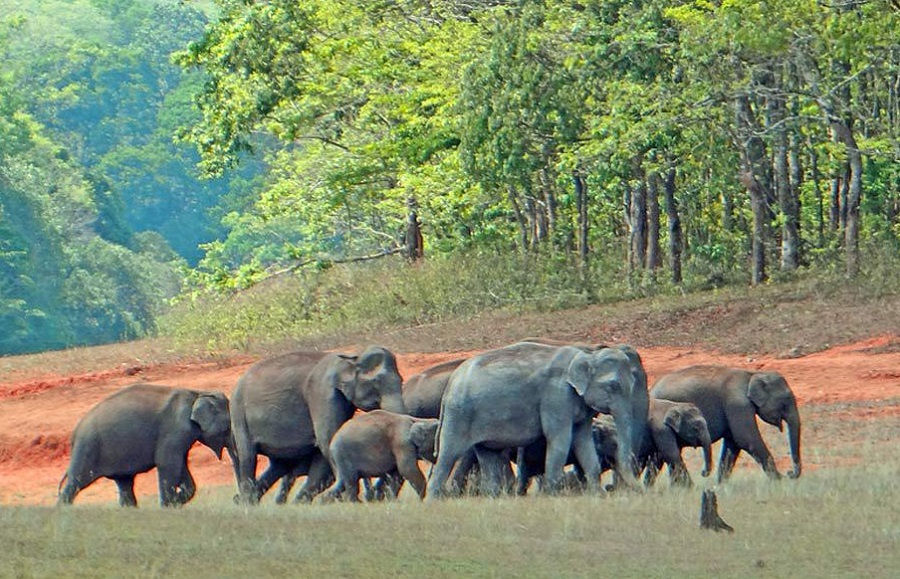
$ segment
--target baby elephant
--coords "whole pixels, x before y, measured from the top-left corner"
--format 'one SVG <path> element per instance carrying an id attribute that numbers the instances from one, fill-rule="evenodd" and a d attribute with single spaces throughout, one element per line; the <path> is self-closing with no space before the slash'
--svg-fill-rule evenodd
<path id="1" fill-rule="evenodd" d="M 134 490 L 134 476 L 156 467 L 158 471 L 160 503 L 164 506 L 180 506 L 190 501 L 196 490 L 187 462 L 188 453 L 194 442 L 198 440 L 210 448 L 221 458 L 223 448 L 230 445 L 229 399 L 221 392 L 204 392 L 147 384 L 136 384 L 125 388 L 103 400 L 88 412 L 76 426 L 72 436 L 70 464 L 60 483 L 59 504 L 71 504 L 78 493 L 102 476 L 112 479 L 118 485 L 120 506 L 137 506 Z"/>
<path id="2" fill-rule="evenodd" d="M 671 483 L 690 486 L 691 480 L 681 455 L 681 449 L 687 446 L 703 448 L 704 466 L 702 476 L 708 476 L 711 469 L 711 448 L 710 435 L 707 423 L 698 407 L 693 404 L 651 398 L 648 416 L 649 438 L 645 438 L 639 462 L 648 469 L 645 475 L 645 484 L 652 485 L 659 471 L 664 464 L 669 464 Z"/>
<path id="3" fill-rule="evenodd" d="M 327 500 L 339 498 L 346 493 L 351 501 L 359 501 L 359 477 L 369 477 L 397 475 L 408 481 L 422 499 L 425 492 L 425 478 L 418 465 L 418 458 L 435 462 L 435 442 L 438 419 L 422 419 L 383 410 L 375 410 L 356 416 L 342 425 L 331 440 L 330 449 L 337 481 L 325 492 L 323 499 Z"/>

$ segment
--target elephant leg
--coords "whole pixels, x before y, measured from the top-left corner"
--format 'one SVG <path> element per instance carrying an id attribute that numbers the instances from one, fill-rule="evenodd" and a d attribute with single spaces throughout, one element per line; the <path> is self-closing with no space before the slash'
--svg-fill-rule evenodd
<path id="1" fill-rule="evenodd" d="M 119 495 L 119 505 L 125 507 L 137 507 L 137 501 L 134 492 L 134 475 L 122 475 L 120 476 L 112 477 L 117 486 Z"/>
<path id="2" fill-rule="evenodd" d="M 752 426 L 737 432 L 733 431 L 732 434 L 735 444 L 738 448 L 746 451 L 752 456 L 768 476 L 772 479 L 781 479 L 781 476 L 777 470 L 774 460 L 759 431 L 754 417 Z"/>
<path id="3" fill-rule="evenodd" d="M 418 495 L 420 499 L 424 499 L 426 488 L 426 481 L 424 476 L 419 467 L 417 458 L 415 454 L 411 453 L 407 455 L 398 457 L 397 464 L 397 471 L 412 487 Z"/>
<path id="4" fill-rule="evenodd" d="M 592 425 L 590 421 L 586 421 L 576 426 L 572 435 L 571 448 L 574 453 L 578 465 L 583 472 L 583 476 L 586 482 L 589 491 L 597 494 L 600 490 L 600 464 L 593 438 L 592 429 Z"/>
<path id="5" fill-rule="evenodd" d="M 647 460 L 644 470 L 643 482 L 644 486 L 648 488 L 653 486 L 655 483 L 662 466 L 662 461 L 657 453 L 653 453 Z"/>
<path id="6" fill-rule="evenodd" d="M 475 446 L 475 452 L 481 472 L 481 492 L 488 496 L 495 497 L 501 493 L 503 473 L 504 466 L 503 461 L 505 454 L 501 451 L 492 450 L 479 446 Z"/>
<path id="7" fill-rule="evenodd" d="M 311 460 L 306 480 L 297 494 L 295 498 L 295 502 L 311 502 L 313 498 L 327 488 L 334 481 L 335 476 L 330 465 L 323 455 L 316 453 Z"/>
<path id="8" fill-rule="evenodd" d="M 444 428 L 440 435 L 438 456 L 427 485 L 426 496 L 430 498 L 440 498 L 446 495 L 445 485 L 456 467 L 460 466 L 456 463 L 465 455 L 471 451 L 471 447 L 462 445 L 456 437 L 450 435 L 449 429 Z M 453 482 L 456 482 L 456 475 Z"/>
<path id="9" fill-rule="evenodd" d="M 531 475 L 525 459 L 525 447 L 520 447 L 517 449 L 516 468 L 516 487 L 515 491 L 517 496 L 526 496 L 528 485 L 530 481 Z"/>
<path id="10" fill-rule="evenodd" d="M 59 492 L 58 503 L 62 505 L 72 504 L 76 495 L 90 483 L 82 484 L 76 476 L 67 476 L 65 484 Z"/>
<path id="11" fill-rule="evenodd" d="M 379 478 L 379 481 L 384 490 L 382 491 L 386 499 L 390 499 L 392 500 L 397 498 L 404 481 L 404 479 L 397 470 L 395 470 Z"/>
<path id="12" fill-rule="evenodd" d="M 256 482 L 256 473 L 258 461 L 258 456 L 254 450 L 243 448 L 239 445 L 237 454 L 239 458 L 238 465 L 235 470 L 238 472 L 238 490 L 239 494 L 234 501 L 246 504 L 257 504 L 262 495 L 258 490 Z"/>
<path id="13" fill-rule="evenodd" d="M 717 475 L 717 482 L 722 483 L 729 477 L 734 467 L 736 461 L 741 451 L 732 440 L 726 437 L 722 441 L 722 445 Z"/>
<path id="14" fill-rule="evenodd" d="M 195 496 L 196 490 L 195 481 L 186 465 L 183 478 L 176 490 L 176 500 L 179 505 L 183 505 L 187 503 Z"/>
<path id="15" fill-rule="evenodd" d="M 465 494 L 471 489 L 477 493 L 477 485 L 474 481 L 478 480 L 480 470 L 476 454 L 474 449 L 470 449 L 460 457 L 453 469 L 450 476 L 453 492 L 457 494 Z"/>
<path id="16" fill-rule="evenodd" d="M 542 425 L 547 443 L 547 449 L 545 459 L 544 482 L 544 490 L 550 493 L 555 493 L 560 489 L 563 481 L 563 469 L 572 447 L 573 433 L 571 423 L 568 424 L 554 416 L 544 415 L 542 419 Z M 591 470 L 593 475 L 599 473 L 599 465 L 593 445 L 593 438 L 589 437 L 595 467 L 586 467 L 586 471 Z M 583 457 L 586 461 L 590 462 L 590 457 Z M 578 458 L 585 452 L 581 450 Z"/>
<path id="17" fill-rule="evenodd" d="M 160 505 L 164 507 L 179 506 L 182 504 L 179 499 L 179 486 L 186 478 L 187 468 L 186 455 L 183 460 L 173 464 L 157 464 Z"/>
<path id="18" fill-rule="evenodd" d="M 681 454 L 681 449 L 672 430 L 667 429 L 664 432 L 655 434 L 656 456 L 656 460 L 658 464 L 664 462 L 668 465 L 670 473 L 670 479 L 672 484 L 691 487 L 692 483 Z"/>
<path id="19" fill-rule="evenodd" d="M 298 477 L 308 474 L 311 461 L 310 458 L 306 458 L 290 468 L 289 472 L 281 477 L 279 489 L 276 495 L 276 504 L 286 504 L 290 493 Z"/>
<path id="20" fill-rule="evenodd" d="M 266 469 L 254 483 L 257 501 L 263 497 L 274 485 L 285 477 L 289 477 L 297 464 L 295 460 L 274 458 L 269 457 L 269 466 Z M 291 488 L 288 486 L 287 491 Z"/>

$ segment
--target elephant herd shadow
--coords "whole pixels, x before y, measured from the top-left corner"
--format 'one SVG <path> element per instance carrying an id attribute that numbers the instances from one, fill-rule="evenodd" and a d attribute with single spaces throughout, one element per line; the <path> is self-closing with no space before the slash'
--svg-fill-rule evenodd
<path id="1" fill-rule="evenodd" d="M 749 454 L 772 480 L 782 477 L 760 433 L 757 418 L 786 431 L 792 464 L 788 477 L 801 475 L 800 418 L 795 397 L 782 374 L 716 366 L 689 366 L 660 377 L 650 389 L 639 351 L 626 345 L 564 343 L 544 338 L 528 338 L 510 345 L 433 366 L 403 381 L 393 352 L 376 345 L 354 354 L 296 351 L 264 359 L 251 366 L 239 379 L 229 399 L 221 393 L 150 384 L 132 384 L 100 402 L 79 421 L 72 433 L 70 463 L 59 484 L 58 504 L 71 504 L 79 492 L 102 477 L 116 482 L 121 506 L 137 506 L 133 479 L 140 473 L 157 470 L 160 505 L 178 507 L 190 502 L 197 490 L 188 466 L 188 452 L 197 441 L 221 457 L 226 450 L 233 466 L 239 504 L 255 505 L 277 484 L 276 503 L 381 500 L 395 498 L 404 484 L 421 499 L 474 496 L 527 495 L 531 489 L 550 494 L 598 493 L 651 486 L 664 468 L 672 485 L 688 487 L 693 483 L 682 454 L 685 447 L 702 451 L 702 477 L 712 474 L 712 444 L 722 441 L 715 480 L 722 483 L 729 477 L 741 452 Z M 261 456 L 269 462 L 261 474 L 257 472 Z"/>

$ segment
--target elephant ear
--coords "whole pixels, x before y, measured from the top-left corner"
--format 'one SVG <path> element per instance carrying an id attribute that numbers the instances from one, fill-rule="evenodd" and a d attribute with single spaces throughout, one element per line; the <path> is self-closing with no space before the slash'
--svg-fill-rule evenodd
<path id="1" fill-rule="evenodd" d="M 416 447 L 419 455 L 430 460 L 434 455 L 435 437 L 435 433 L 437 426 L 437 420 L 433 421 L 415 421 L 410 428 L 409 434 L 410 440 Z"/>
<path id="2" fill-rule="evenodd" d="M 383 349 L 378 347 L 368 346 L 359 357 L 357 364 L 361 372 L 369 372 L 384 363 L 385 353 Z"/>
<path id="3" fill-rule="evenodd" d="M 567 368 L 566 379 L 569 385 L 582 397 L 586 394 L 592 378 L 592 369 L 589 358 L 585 353 L 579 351 L 572 359 Z"/>
<path id="4" fill-rule="evenodd" d="M 191 415 L 191 420 L 197 424 L 205 436 L 220 436 L 228 432 L 230 428 L 230 424 L 227 399 L 223 395 L 211 394 L 202 394 L 197 397 L 192 406 Z"/>
<path id="5" fill-rule="evenodd" d="M 667 411 L 664 417 L 664 424 L 674 432 L 680 434 L 685 424 L 685 419 L 684 412 L 679 407 L 673 407 Z"/>
<path id="6" fill-rule="evenodd" d="M 748 385 L 747 396 L 757 408 L 764 408 L 770 401 L 772 394 L 764 374 L 756 373 L 751 376 Z"/>
<path id="7" fill-rule="evenodd" d="M 747 395 L 751 402 L 755 405 L 757 414 L 766 422 L 782 429 L 782 427 L 785 400 L 793 397 L 783 377 L 777 373 L 767 372 L 753 373 L 748 382 Z"/>
<path id="8" fill-rule="evenodd" d="M 354 400 L 356 386 L 358 381 L 359 369 L 358 362 L 360 357 L 351 355 L 338 354 L 336 359 L 330 371 L 332 382 L 337 390 L 341 392 L 348 401 Z"/>

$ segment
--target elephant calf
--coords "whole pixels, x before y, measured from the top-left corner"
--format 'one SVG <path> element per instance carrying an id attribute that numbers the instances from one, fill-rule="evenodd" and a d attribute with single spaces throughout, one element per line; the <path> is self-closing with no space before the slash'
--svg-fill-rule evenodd
<path id="1" fill-rule="evenodd" d="M 711 470 L 711 443 L 709 430 L 706 421 L 698 407 L 691 403 L 681 403 L 651 398 L 648 416 L 648 427 L 650 436 L 644 438 L 644 444 L 638 460 L 639 467 L 646 467 L 645 481 L 648 486 L 653 483 L 658 472 L 664 465 L 669 464 L 671 483 L 690 486 L 691 480 L 681 455 L 681 450 L 686 446 L 703 448 L 704 468 L 701 474 L 707 477 Z"/>
<path id="2" fill-rule="evenodd" d="M 190 448 L 198 440 L 210 448 L 221 458 L 223 448 L 230 445 L 229 401 L 221 392 L 204 392 L 147 384 L 136 384 L 123 389 L 100 402 L 85 415 L 74 429 L 71 442 L 71 458 L 69 466 L 60 483 L 59 504 L 71 504 L 78 493 L 102 476 L 112 479 L 118 485 L 120 506 L 137 506 L 134 490 L 134 477 L 155 467 L 158 471 L 160 501 L 163 506 L 180 506 L 190 501 L 195 492 L 195 483 L 188 469 L 187 459 Z"/>
<path id="3" fill-rule="evenodd" d="M 434 462 L 435 439 L 438 426 L 438 419 L 422 419 L 382 410 L 373 411 L 359 415 L 344 423 L 334 436 L 330 444 L 330 451 L 337 479 L 324 495 L 325 500 L 339 498 L 346 493 L 351 501 L 358 501 L 360 477 L 388 476 L 397 474 L 411 484 L 421 498 L 425 492 L 425 478 L 418 465 L 419 458 Z"/>

